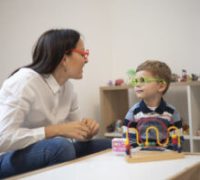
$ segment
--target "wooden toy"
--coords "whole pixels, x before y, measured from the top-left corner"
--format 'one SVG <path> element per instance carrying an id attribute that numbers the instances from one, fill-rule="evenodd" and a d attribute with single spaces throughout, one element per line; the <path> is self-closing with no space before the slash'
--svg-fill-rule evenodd
<path id="1" fill-rule="evenodd" d="M 167 137 L 165 141 L 164 142 L 160 142 L 159 136 L 159 132 L 156 126 L 150 126 L 145 130 L 146 135 L 146 139 L 143 143 L 141 139 L 140 140 L 140 135 L 137 129 L 135 128 L 131 128 L 135 131 L 136 135 L 136 140 L 138 147 L 139 147 L 137 151 L 131 151 L 135 148 L 131 148 L 131 146 L 129 136 L 129 128 L 127 128 L 125 145 L 126 149 L 126 160 L 129 162 L 141 162 L 154 161 L 163 160 L 174 159 L 183 158 L 185 154 L 181 153 L 182 149 L 181 144 L 181 137 L 180 132 L 178 128 L 174 126 L 169 127 L 167 130 Z M 150 130 L 154 130 L 156 134 L 156 143 L 149 142 L 149 132 Z M 170 150 L 166 148 L 169 144 L 169 142 L 172 146 L 173 150 Z"/>

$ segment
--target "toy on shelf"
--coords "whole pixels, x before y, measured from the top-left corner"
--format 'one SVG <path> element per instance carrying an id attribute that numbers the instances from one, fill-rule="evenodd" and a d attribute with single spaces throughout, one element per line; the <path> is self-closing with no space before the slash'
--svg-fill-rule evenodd
<path id="1" fill-rule="evenodd" d="M 115 81 L 110 80 L 107 82 L 107 86 L 121 86 L 126 85 L 123 79 L 119 78 L 120 79 L 116 79 Z"/>
<path id="2" fill-rule="evenodd" d="M 182 130 L 183 128 L 183 135 L 189 135 L 189 126 L 187 122 L 185 121 L 183 121 Z"/>
<path id="3" fill-rule="evenodd" d="M 124 80 L 122 79 L 116 79 L 115 82 L 115 86 L 119 86 L 124 85 Z"/>
<path id="4" fill-rule="evenodd" d="M 108 125 L 106 129 L 107 129 L 107 132 L 115 132 L 122 133 L 122 125 L 123 123 L 121 119 L 118 119 L 114 121 L 109 125 Z"/>
<path id="5" fill-rule="evenodd" d="M 187 73 L 187 70 L 186 69 L 182 69 L 182 75 L 180 80 L 181 82 L 185 82 L 188 81 L 189 77 Z"/>
<path id="6" fill-rule="evenodd" d="M 136 72 L 134 69 L 130 69 L 127 71 L 128 79 L 128 85 L 132 85 L 132 80 L 135 78 Z"/>
<path id="7" fill-rule="evenodd" d="M 109 80 L 107 84 L 109 86 L 113 86 L 113 81 L 111 80 Z"/>
<path id="8" fill-rule="evenodd" d="M 190 75 L 188 74 L 186 69 L 182 69 L 182 74 L 180 78 L 179 79 L 180 82 L 187 82 L 194 81 L 198 81 L 199 77 L 198 75 L 193 73 Z"/>
<path id="9" fill-rule="evenodd" d="M 137 72 L 133 69 L 129 69 L 127 72 L 127 74 L 129 79 L 135 77 L 136 73 Z"/>
<path id="10" fill-rule="evenodd" d="M 105 137 L 112 138 L 121 138 L 122 136 L 122 125 L 123 123 L 121 119 L 118 119 L 114 121 L 108 126 L 107 125 L 107 129 L 106 127 L 107 131 L 104 135 Z M 116 143 L 115 143 L 116 145 L 118 144 Z M 117 149 L 119 148 L 114 148 Z"/>
<path id="11" fill-rule="evenodd" d="M 115 132 L 122 133 L 122 127 L 123 121 L 121 119 L 117 119 L 119 120 L 116 120 L 115 125 Z"/>
<path id="12" fill-rule="evenodd" d="M 197 129 L 195 133 L 195 136 L 200 136 L 200 129 Z"/>
<path id="13" fill-rule="evenodd" d="M 191 80 L 194 81 L 198 81 L 199 78 L 197 74 L 193 74 L 192 72 L 191 76 Z"/>
<path id="14" fill-rule="evenodd" d="M 182 69 L 181 71 L 181 75 L 175 74 L 177 73 L 172 73 L 171 78 L 171 82 L 184 82 L 199 81 L 200 77 L 200 76 L 194 73 L 189 74 L 186 69 Z M 128 78 L 128 83 L 126 84 L 132 85 L 132 80 L 135 79 L 136 73 L 137 72 L 133 69 L 129 69 L 127 72 Z"/>

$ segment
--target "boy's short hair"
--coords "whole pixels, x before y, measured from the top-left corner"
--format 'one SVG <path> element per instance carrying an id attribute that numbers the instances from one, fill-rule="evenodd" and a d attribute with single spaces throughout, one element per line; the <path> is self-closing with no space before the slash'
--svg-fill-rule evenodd
<path id="1" fill-rule="evenodd" d="M 171 80 L 171 70 L 167 64 L 163 62 L 156 60 L 147 60 L 141 64 L 137 67 L 136 72 L 141 71 L 148 71 L 152 73 L 152 75 L 165 81 L 167 85 L 167 86 L 164 92 L 162 93 L 165 94 L 169 87 Z"/>

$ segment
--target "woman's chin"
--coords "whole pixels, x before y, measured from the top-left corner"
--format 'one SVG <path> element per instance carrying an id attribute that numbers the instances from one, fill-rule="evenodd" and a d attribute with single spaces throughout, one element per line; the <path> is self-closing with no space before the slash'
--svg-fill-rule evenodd
<path id="1" fill-rule="evenodd" d="M 81 74 L 73 78 L 76 79 L 82 79 L 83 77 L 83 75 Z"/>

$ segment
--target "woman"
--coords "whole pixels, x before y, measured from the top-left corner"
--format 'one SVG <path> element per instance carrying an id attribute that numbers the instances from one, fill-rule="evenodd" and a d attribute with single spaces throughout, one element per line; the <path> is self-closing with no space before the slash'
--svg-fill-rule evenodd
<path id="1" fill-rule="evenodd" d="M 4 178 L 10 176 L 67 161 L 89 154 L 103 150 L 111 147 L 111 140 L 103 139 L 90 139 L 98 133 L 99 125 L 96 121 L 89 119 L 81 119 L 79 106 L 77 101 L 77 97 L 71 84 L 69 79 L 81 79 L 84 65 L 88 62 L 87 57 L 90 53 L 85 50 L 84 43 L 80 35 L 77 31 L 70 29 L 61 29 L 57 30 L 50 30 L 41 35 L 36 44 L 33 54 L 33 62 L 29 65 L 17 70 L 4 82 L 0 91 L 0 168 L 0 178 Z"/>

